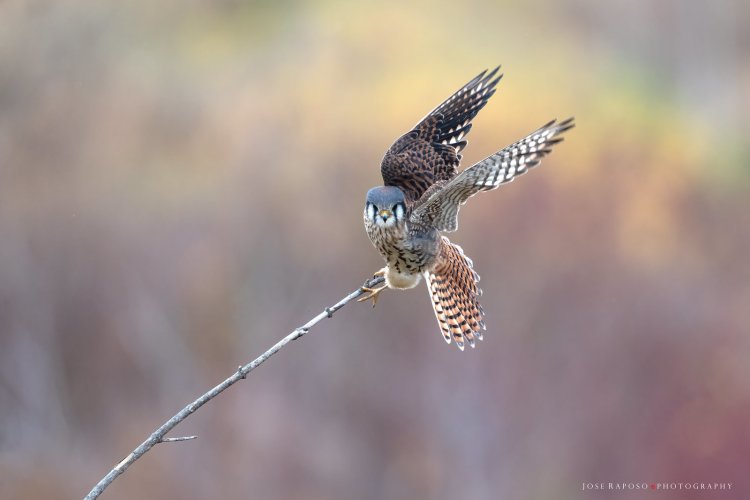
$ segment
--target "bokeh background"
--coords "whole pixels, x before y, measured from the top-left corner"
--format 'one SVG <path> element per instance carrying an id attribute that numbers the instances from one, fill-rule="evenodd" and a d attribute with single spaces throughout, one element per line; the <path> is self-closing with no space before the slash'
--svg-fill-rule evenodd
<path id="1" fill-rule="evenodd" d="M 58 2 L 10 0 L 0 3 L 0 497 L 6 499 L 79 498 L 166 418 L 322 309 L 355 288 L 382 264 L 361 226 L 365 190 L 380 183 L 378 164 L 389 143 L 479 71 L 502 62 L 506 76 L 469 136 L 464 165 L 481 159 L 552 119 L 576 115 L 577 126 L 541 167 L 501 190 L 476 197 L 462 210 L 460 230 L 452 236 L 473 259 L 482 279 L 488 330 L 479 348 L 462 353 L 442 341 L 425 290 L 384 293 L 377 308 L 351 304 L 178 427 L 175 435 L 198 434 L 199 440 L 158 446 L 115 482 L 103 498 L 413 499 L 748 498 L 747 470 L 750 453 L 750 144 L 750 3 L 739 1 L 415 2 L 272 2 L 200 1 Z M 582 482 L 733 482 L 732 492 L 581 492 Z"/>

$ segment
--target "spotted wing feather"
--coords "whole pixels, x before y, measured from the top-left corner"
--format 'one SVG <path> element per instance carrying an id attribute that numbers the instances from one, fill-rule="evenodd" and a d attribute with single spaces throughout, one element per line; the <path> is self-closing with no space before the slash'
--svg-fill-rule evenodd
<path id="1" fill-rule="evenodd" d="M 462 351 L 466 342 L 473 348 L 477 339 L 482 340 L 482 332 L 485 328 L 484 312 L 478 300 L 482 292 L 478 286 L 479 276 L 473 269 L 473 263 L 458 245 L 451 244 L 447 238 L 441 237 L 439 256 L 433 269 L 424 273 L 425 279 L 439 326 L 446 342 L 454 341 Z"/>
<path id="2" fill-rule="evenodd" d="M 381 164 L 381 172 L 385 185 L 399 187 L 404 193 L 409 204 L 416 202 L 429 187 L 436 182 L 449 180 L 456 176 L 461 157 L 460 152 L 466 145 L 465 137 L 471 128 L 471 121 L 495 92 L 495 88 L 502 75 L 496 77 L 499 67 L 488 73 L 483 71 L 433 110 L 410 131 L 397 140 L 386 153 Z"/>
<path id="3" fill-rule="evenodd" d="M 458 154 L 468 143 L 463 139 L 471 128 L 471 121 L 486 104 L 490 98 L 496 91 L 496 87 L 503 75 L 498 73 L 499 66 L 488 73 L 484 71 L 478 75 L 429 113 L 415 128 L 424 128 L 432 133 L 432 142 L 453 146 Z M 431 120 L 437 118 L 436 122 Z"/>
<path id="4" fill-rule="evenodd" d="M 573 127 L 573 117 L 559 123 L 552 121 L 521 140 L 503 149 L 465 170 L 453 179 L 443 185 L 441 189 L 432 189 L 416 204 L 410 217 L 410 221 L 414 227 L 432 228 L 444 231 L 456 231 L 458 223 L 457 218 L 459 209 L 469 198 L 478 192 L 492 190 L 526 172 L 531 168 L 539 164 L 542 158 L 551 151 L 552 146 L 563 140 L 557 136 Z"/>

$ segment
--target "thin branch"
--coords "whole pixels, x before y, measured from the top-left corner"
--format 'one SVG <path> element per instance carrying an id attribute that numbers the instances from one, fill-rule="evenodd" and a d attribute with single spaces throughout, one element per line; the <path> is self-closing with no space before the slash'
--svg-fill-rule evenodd
<path id="1" fill-rule="evenodd" d="M 162 438 L 160 442 L 164 443 L 165 442 L 175 442 L 191 440 L 197 439 L 198 436 L 194 435 L 190 436 L 175 437 L 169 438 Z"/>
<path id="2" fill-rule="evenodd" d="M 333 306 L 325 308 L 322 312 L 303 325 L 290 333 L 253 361 L 239 367 L 234 374 L 213 388 L 185 407 L 163 424 L 97 483 L 83 500 L 92 500 L 98 498 L 107 487 L 132 464 L 159 443 L 165 442 L 186 440 L 196 438 L 192 436 L 175 438 L 165 438 L 166 434 L 202 406 L 239 381 L 246 378 L 247 374 L 264 362 L 287 344 L 304 336 L 312 327 L 325 318 L 331 318 L 334 313 L 350 302 L 367 292 L 366 288 L 372 288 L 385 282 L 383 277 L 375 277 L 365 282 L 363 286 L 345 297 Z"/>

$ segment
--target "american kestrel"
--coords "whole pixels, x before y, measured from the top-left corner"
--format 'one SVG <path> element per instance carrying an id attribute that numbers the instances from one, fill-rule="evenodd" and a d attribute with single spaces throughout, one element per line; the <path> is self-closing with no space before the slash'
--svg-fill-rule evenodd
<path id="1" fill-rule="evenodd" d="M 482 292 L 478 286 L 479 276 L 473 269 L 473 264 L 460 247 L 441 235 L 441 231 L 450 232 L 457 230 L 457 217 L 460 206 L 476 193 L 494 189 L 533 168 L 562 139 L 557 136 L 573 127 L 573 117 L 558 123 L 553 120 L 521 140 L 499 151 L 459 173 L 460 153 L 467 143 L 465 137 L 471 128 L 471 121 L 494 93 L 502 75 L 497 75 L 499 67 L 490 72 L 482 72 L 432 111 L 409 132 L 398 139 L 385 154 L 381 164 L 384 186 L 374 187 L 367 192 L 364 213 L 364 225 L 369 238 L 386 261 L 386 266 L 375 274 L 385 276 L 385 286 L 366 290 L 370 294 L 360 300 L 372 299 L 374 306 L 381 291 L 387 287 L 401 289 L 414 288 L 424 276 L 431 297 L 435 315 L 444 338 L 449 343 L 453 340 L 462 351 L 466 342 L 474 348 L 476 339 L 482 340 L 481 330 L 485 330 L 484 313 L 479 301 Z"/>

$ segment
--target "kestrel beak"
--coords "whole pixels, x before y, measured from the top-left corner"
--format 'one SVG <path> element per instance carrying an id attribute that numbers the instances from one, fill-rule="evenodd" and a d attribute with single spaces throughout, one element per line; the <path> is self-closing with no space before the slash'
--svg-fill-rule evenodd
<path id="1" fill-rule="evenodd" d="M 383 221 L 386 221 L 392 214 L 391 210 L 385 209 L 381 209 L 383 210 L 380 210 L 379 214 Z"/>

